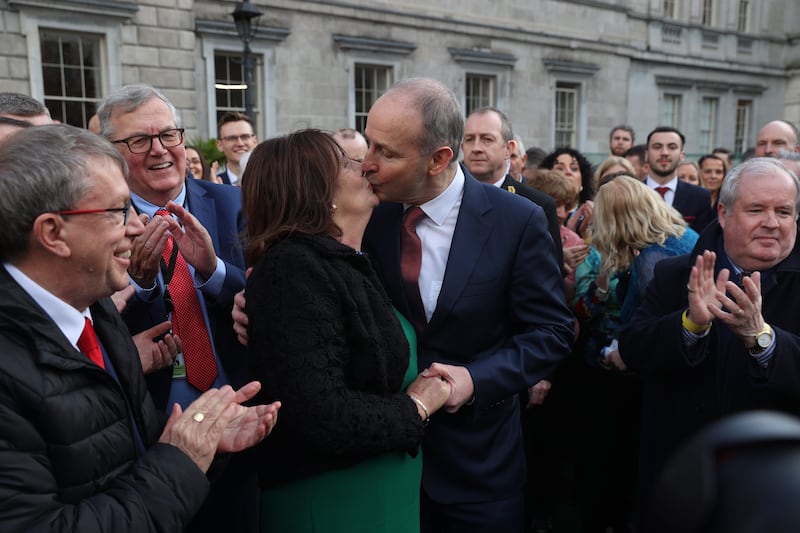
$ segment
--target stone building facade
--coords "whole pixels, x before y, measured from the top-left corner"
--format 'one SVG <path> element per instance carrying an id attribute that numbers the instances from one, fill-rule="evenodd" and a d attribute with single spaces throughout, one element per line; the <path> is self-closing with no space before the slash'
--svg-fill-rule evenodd
<path id="1" fill-rule="evenodd" d="M 412 76 L 436 77 L 453 89 L 466 109 L 493 104 L 504 110 L 527 146 L 553 147 L 567 143 L 598 158 L 606 153 L 610 126 L 627 122 L 638 132 L 637 143 L 657 124 L 675 125 L 687 135 L 687 152 L 697 154 L 722 145 L 740 151 L 752 145 L 759 125 L 778 117 L 800 123 L 800 4 L 794 0 L 458 0 L 254 0 L 262 14 L 251 46 L 257 60 L 254 85 L 258 135 L 261 139 L 307 126 L 332 129 L 344 126 L 362 127 L 371 102 L 393 81 Z M 54 115 L 78 126 L 88 120 L 98 99 L 124 83 L 145 82 L 161 88 L 178 107 L 189 138 L 216 136 L 216 117 L 225 110 L 243 108 L 241 44 L 230 15 L 238 2 L 219 0 L 0 0 L 0 90 L 24 92 L 46 101 Z"/>

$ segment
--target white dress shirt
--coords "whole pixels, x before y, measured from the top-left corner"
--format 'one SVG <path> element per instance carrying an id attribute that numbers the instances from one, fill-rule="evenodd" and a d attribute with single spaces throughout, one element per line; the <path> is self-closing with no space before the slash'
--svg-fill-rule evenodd
<path id="1" fill-rule="evenodd" d="M 665 192 L 663 197 L 668 206 L 669 205 L 672 206 L 674 201 L 678 180 L 677 176 L 673 177 L 673 179 L 663 185 L 659 183 L 654 180 L 648 175 L 645 183 L 649 187 L 655 190 L 657 186 L 658 187 L 667 187 L 669 190 Z"/>
<path id="2" fill-rule="evenodd" d="M 426 322 L 430 320 L 435 309 L 445 273 L 451 245 L 463 196 L 465 178 L 459 164 L 455 175 L 449 186 L 439 195 L 433 199 L 419 206 L 427 216 L 418 223 L 416 230 L 417 234 L 421 241 L 422 253 L 419 285 L 420 293 L 426 316 Z M 411 205 L 405 204 L 406 209 Z"/>
<path id="3" fill-rule="evenodd" d="M 80 351 L 77 344 L 85 325 L 85 318 L 92 320 L 89 308 L 80 311 L 43 288 L 15 266 L 9 263 L 4 263 L 3 266 L 9 274 L 31 297 L 45 312 L 53 321 L 76 350 Z"/>

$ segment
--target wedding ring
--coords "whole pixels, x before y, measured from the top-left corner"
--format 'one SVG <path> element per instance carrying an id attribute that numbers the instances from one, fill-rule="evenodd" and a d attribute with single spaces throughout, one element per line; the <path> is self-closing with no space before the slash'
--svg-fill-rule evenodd
<path id="1" fill-rule="evenodd" d="M 696 289 L 691 287 L 687 282 L 686 289 L 687 287 L 688 292 L 692 293 L 696 292 Z"/>
<path id="2" fill-rule="evenodd" d="M 199 423 L 203 421 L 205 416 L 204 415 L 202 412 L 196 412 L 192 417 L 195 422 Z"/>

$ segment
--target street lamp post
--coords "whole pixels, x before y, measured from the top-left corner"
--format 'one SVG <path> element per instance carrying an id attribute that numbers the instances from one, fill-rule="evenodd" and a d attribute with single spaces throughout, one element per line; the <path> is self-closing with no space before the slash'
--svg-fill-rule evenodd
<path id="1" fill-rule="evenodd" d="M 235 9 L 231 14 L 234 20 L 237 32 L 244 45 L 243 56 L 243 64 L 245 87 L 245 112 L 253 124 L 256 124 L 254 113 L 253 94 L 252 86 L 254 62 L 253 55 L 250 47 L 250 43 L 255 36 L 258 24 L 257 20 L 263 13 L 255 6 L 251 4 L 249 0 L 245 0 L 238 3 Z"/>

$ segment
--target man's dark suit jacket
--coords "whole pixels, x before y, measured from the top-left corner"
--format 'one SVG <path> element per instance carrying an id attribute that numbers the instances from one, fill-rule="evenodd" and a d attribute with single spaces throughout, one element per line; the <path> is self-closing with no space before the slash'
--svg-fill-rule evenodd
<path id="1" fill-rule="evenodd" d="M 711 197 L 709 191 L 701 187 L 678 180 L 672 206 L 682 214 L 685 220 L 689 225 L 693 229 L 699 234 L 715 219 L 716 215 L 711 206 Z"/>
<path id="2" fill-rule="evenodd" d="M 223 183 L 227 185 L 231 185 L 231 181 L 227 170 L 225 170 L 221 172 L 216 175 L 221 178 Z"/>
<path id="3" fill-rule="evenodd" d="M 201 180 L 189 179 L 186 182 L 187 208 L 200 222 L 210 234 L 217 256 L 226 263 L 226 275 L 222 293 L 218 299 L 204 297 L 212 336 L 217 354 L 233 387 L 239 387 L 248 381 L 246 349 L 238 342 L 232 328 L 231 310 L 234 295 L 245 286 L 245 264 L 239 235 L 243 228 L 240 189 L 224 186 Z M 167 320 L 167 314 L 162 297 L 157 297 L 151 302 L 145 302 L 133 297 L 122 314 L 129 328 L 134 334 Z M 167 404 L 172 382 L 172 368 L 168 367 L 147 375 L 148 387 L 155 403 L 161 410 L 168 410 Z"/>
<path id="4" fill-rule="evenodd" d="M 698 349 L 699 357 L 690 360 L 682 338 L 682 314 L 688 307 L 687 282 L 697 256 L 705 250 L 716 251 L 715 277 L 726 262 L 724 251 L 719 246 L 722 231 L 718 223 L 714 221 L 701 236 L 691 254 L 662 260 L 655 268 L 654 276 L 632 321 L 621 334 L 619 345 L 620 353 L 627 366 L 641 375 L 644 385 L 642 412 L 642 436 L 640 466 L 640 497 L 647 492 L 667 459 L 690 435 L 727 414 L 753 409 L 779 410 L 800 416 L 800 262 L 800 247 L 797 243 L 788 257 L 774 268 L 774 272 L 762 278 L 763 317 L 774 328 L 776 341 L 774 356 L 767 369 L 761 368 L 745 347 L 724 324 L 716 320 Z"/>
<path id="5" fill-rule="evenodd" d="M 431 320 L 418 339 L 419 368 L 424 369 L 436 362 L 467 367 L 475 386 L 474 401 L 452 415 L 442 410 L 433 417 L 422 445 L 424 454 L 423 485 L 429 497 L 440 503 L 488 502 L 519 495 L 526 478 L 521 432 L 518 393 L 552 374 L 558 363 L 568 355 L 573 336 L 572 316 L 564 301 L 563 283 L 541 208 L 529 201 L 479 182 L 465 171 L 464 193 L 448 257 L 443 283 Z M 382 203 L 374 212 L 365 235 L 365 244 L 392 300 L 401 313 L 410 314 L 400 271 L 400 228 L 404 207 L 398 203 Z"/>
<path id="6" fill-rule="evenodd" d="M 557 259 L 560 268 L 563 270 L 563 248 L 561 240 L 560 225 L 557 216 L 555 200 L 548 195 L 521 182 L 514 180 L 510 174 L 507 174 L 501 188 L 529 199 L 541 207 L 546 215 L 548 224 L 548 232 L 553 240 Z"/>

